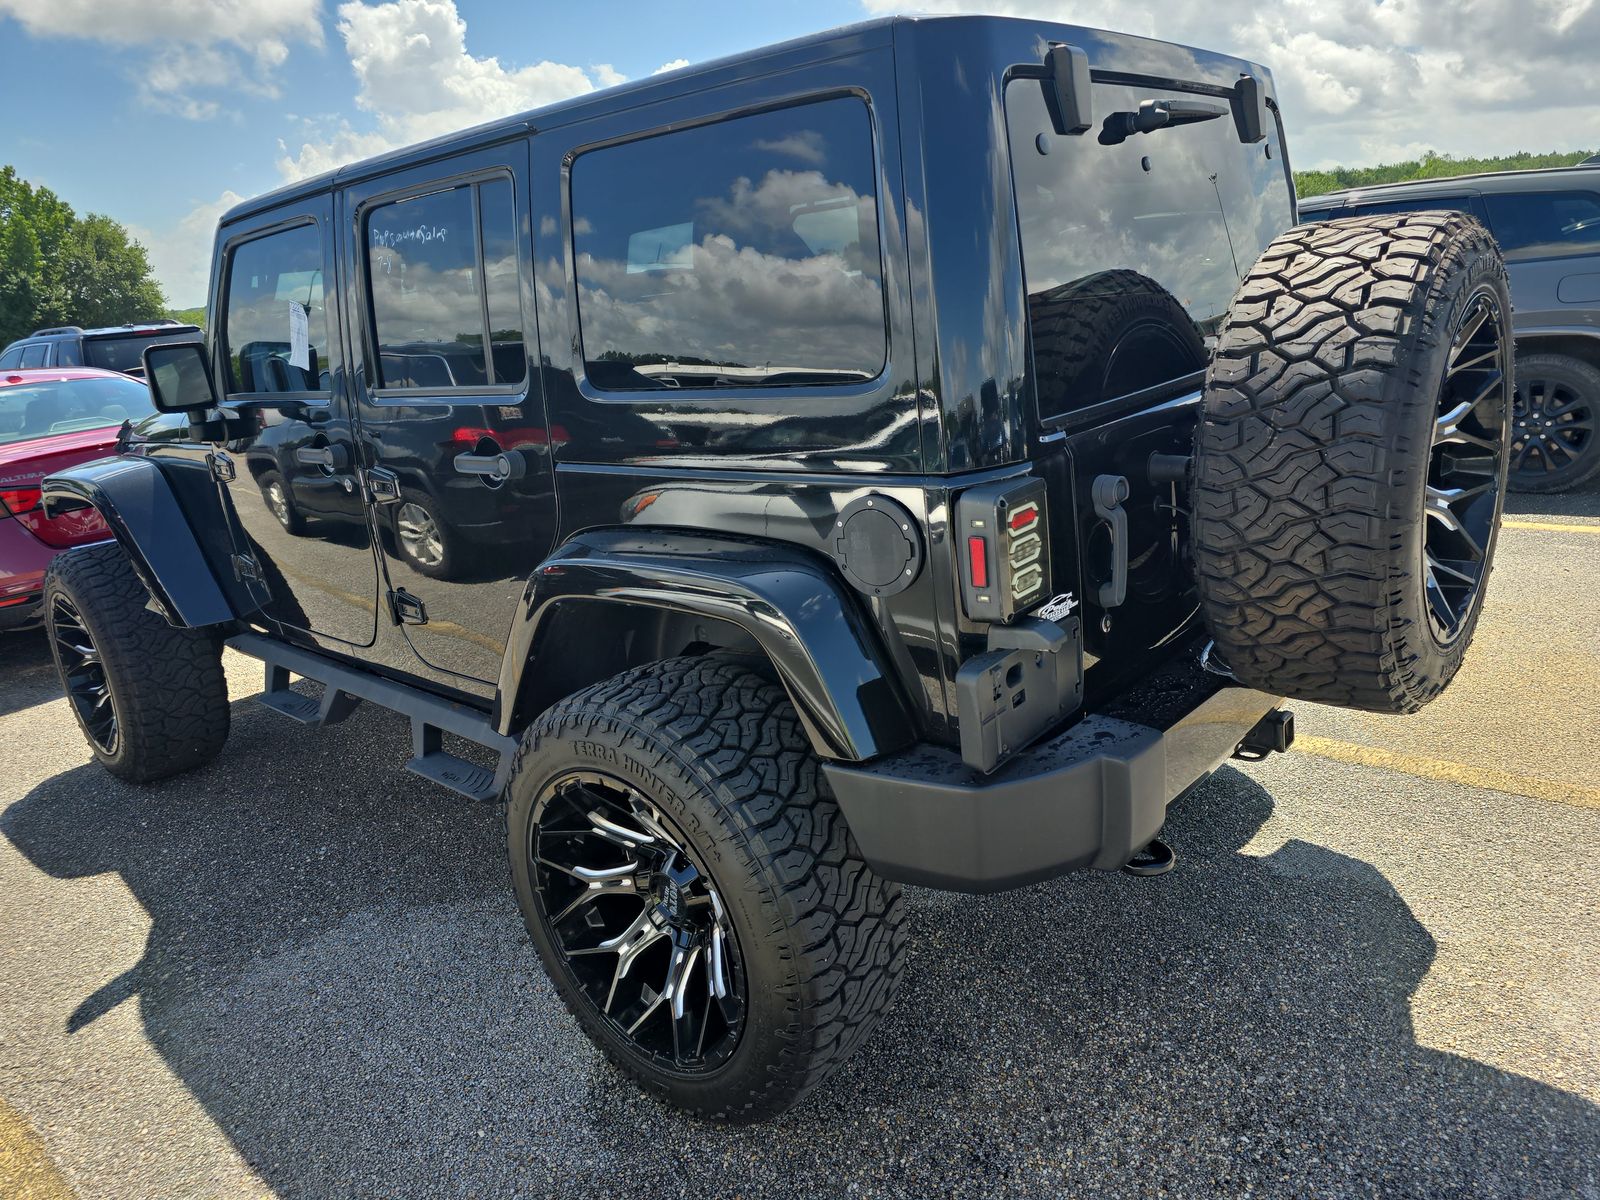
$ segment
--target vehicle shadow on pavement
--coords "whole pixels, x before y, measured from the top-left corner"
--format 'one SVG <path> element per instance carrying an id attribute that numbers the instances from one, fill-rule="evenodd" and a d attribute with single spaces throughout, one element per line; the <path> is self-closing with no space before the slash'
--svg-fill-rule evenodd
<path id="1" fill-rule="evenodd" d="M 62 687 L 54 668 L 48 641 L 42 632 L 33 631 L 22 633 L 0 633 L 0 718 L 61 697 Z"/>
<path id="2" fill-rule="evenodd" d="M 1241 852 L 1273 811 L 1272 797 L 1240 773 L 1227 769 L 1175 810 L 1167 830 L 1180 865 L 1158 880 L 1084 874 L 984 899 L 910 890 L 911 952 L 897 1008 L 849 1063 L 795 1112 L 763 1127 L 725 1128 L 684 1117 L 643 1096 L 590 1047 L 545 980 L 509 893 L 498 813 L 452 799 L 395 769 L 407 742 L 403 721 L 369 710 L 284 748 L 288 725 L 244 702 L 222 761 L 186 777 L 138 790 L 78 768 L 48 780 L 0 815 L 0 830 L 36 867 L 65 880 L 114 871 L 148 912 L 151 925 L 144 957 L 130 972 L 58 1014 L 62 1030 L 82 1030 L 119 1003 L 136 999 L 150 1040 L 259 1175 L 280 1194 L 843 1195 L 1235 1194 L 1592 1195 L 1600 1145 L 1600 1108 L 1557 1089 L 1416 1043 L 1408 1003 L 1436 953 L 1433 940 L 1375 868 L 1318 846 L 1293 841 L 1260 857 Z"/>

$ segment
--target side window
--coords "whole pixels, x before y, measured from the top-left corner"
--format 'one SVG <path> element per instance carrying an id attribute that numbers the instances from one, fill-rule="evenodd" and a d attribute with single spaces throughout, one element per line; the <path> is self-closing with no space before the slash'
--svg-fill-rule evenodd
<path id="1" fill-rule="evenodd" d="M 1562 191 L 1558 192 L 1484 195 L 1492 230 L 1507 256 L 1530 258 L 1600 252 L 1600 196 L 1588 192 Z"/>
<path id="2" fill-rule="evenodd" d="M 0 370 L 16 368 L 20 367 L 24 348 L 20 345 L 14 345 L 0 355 Z"/>
<path id="3" fill-rule="evenodd" d="M 69 338 L 57 342 L 55 365 L 60 366 L 83 366 L 83 360 L 80 341 Z"/>
<path id="4" fill-rule="evenodd" d="M 887 345 L 883 281 L 878 240 L 870 111 L 861 100 L 844 97 L 760 113 L 589 151 L 576 158 L 571 172 L 571 205 L 579 316 L 586 375 L 597 388 L 623 390 L 726 386 L 771 387 L 851 383 L 873 379 L 886 365 Z"/>
<path id="5" fill-rule="evenodd" d="M 1470 196 L 1455 196 L 1418 197 L 1353 205 L 1342 215 L 1372 215 L 1419 211 L 1457 211 L 1471 214 L 1475 210 Z"/>
<path id="6" fill-rule="evenodd" d="M 231 251 L 223 325 L 227 358 L 227 394 L 328 391 L 330 387 L 327 357 L 331 343 L 324 293 L 323 260 L 319 227 L 307 223 L 240 244 Z M 305 345 L 299 344 L 295 328 L 303 314 L 307 330 Z"/>
<path id="7" fill-rule="evenodd" d="M 383 389 L 442 389 L 520 384 L 527 370 L 522 325 L 514 206 L 510 182 L 499 178 L 380 205 L 371 210 L 366 223 L 366 265 L 375 343 L 378 349 L 377 384 Z"/>
<path id="8" fill-rule="evenodd" d="M 20 366 L 25 368 L 42 366 L 46 365 L 49 343 L 38 342 L 30 344 L 23 348 Z"/>

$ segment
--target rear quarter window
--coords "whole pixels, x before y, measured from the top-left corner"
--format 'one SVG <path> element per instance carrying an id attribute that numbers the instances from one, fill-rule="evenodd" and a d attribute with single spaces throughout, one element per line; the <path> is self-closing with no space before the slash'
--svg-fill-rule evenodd
<path id="1" fill-rule="evenodd" d="M 571 210 L 580 329 L 587 380 L 608 390 L 833 385 L 870 381 L 882 373 L 887 357 L 885 302 L 877 226 L 871 115 L 863 100 L 841 96 L 590 150 L 576 158 L 571 173 Z"/>
<path id="2" fill-rule="evenodd" d="M 1533 258 L 1600 253 L 1600 195 L 1582 191 L 1485 194 L 1484 199 L 1492 231 L 1508 258 Z"/>

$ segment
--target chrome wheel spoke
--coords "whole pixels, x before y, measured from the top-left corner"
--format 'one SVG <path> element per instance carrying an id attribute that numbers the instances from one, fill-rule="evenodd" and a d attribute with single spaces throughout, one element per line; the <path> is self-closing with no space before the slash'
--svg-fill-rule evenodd
<path id="1" fill-rule="evenodd" d="M 1541 381 L 1530 381 L 1511 396 L 1507 385 L 1509 360 L 1504 316 L 1488 292 L 1481 292 L 1467 309 L 1451 342 L 1449 361 L 1440 390 L 1423 501 L 1423 584 L 1428 621 L 1437 640 L 1449 642 L 1464 628 L 1478 601 L 1488 561 L 1488 550 L 1498 518 L 1506 459 L 1518 471 L 1536 455 L 1547 466 L 1550 460 L 1549 438 L 1542 430 L 1547 395 Z"/>
<path id="2" fill-rule="evenodd" d="M 588 1004 L 647 1057 L 671 1062 L 675 1069 L 693 1072 L 711 1069 L 731 1055 L 743 1028 L 745 971 L 726 907 L 676 828 L 639 788 L 596 771 L 572 771 L 545 786 L 537 800 L 528 853 L 541 916 L 567 977 Z"/>

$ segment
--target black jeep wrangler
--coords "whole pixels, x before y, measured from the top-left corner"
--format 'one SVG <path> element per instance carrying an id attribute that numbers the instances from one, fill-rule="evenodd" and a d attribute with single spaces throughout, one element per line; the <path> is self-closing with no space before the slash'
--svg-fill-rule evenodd
<path id="1" fill-rule="evenodd" d="M 873 22 L 599 93 L 348 167 L 237 206 L 218 228 L 205 343 L 150 348 L 146 367 L 159 408 L 191 414 L 188 441 L 150 443 L 48 480 L 47 505 L 97 507 L 117 541 L 56 559 L 45 604 L 61 677 L 97 758 L 121 779 L 154 781 L 216 757 L 230 728 L 223 646 L 265 662 L 265 704 L 309 727 L 339 721 L 365 700 L 408 715 L 415 735 L 410 770 L 504 808 L 512 882 L 532 938 L 560 992 L 596 1043 L 650 1089 L 695 1112 L 747 1120 L 787 1108 L 846 1057 L 890 1006 L 904 961 L 901 882 L 972 891 L 1012 888 L 1077 868 L 1161 873 L 1173 858 L 1158 838 L 1167 807 L 1227 758 L 1288 748 L 1293 733 L 1281 697 L 1408 713 L 1435 697 L 1459 668 L 1482 603 L 1503 497 L 1512 366 L 1506 272 L 1484 227 L 1461 213 L 1396 213 L 1299 227 L 1271 75 L 1246 61 L 1136 38 L 1009 18 Z"/>

